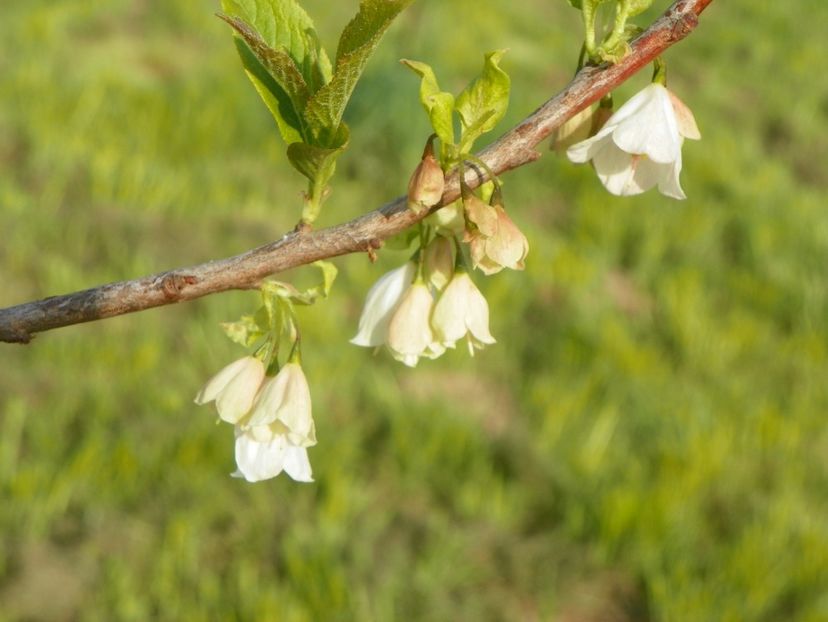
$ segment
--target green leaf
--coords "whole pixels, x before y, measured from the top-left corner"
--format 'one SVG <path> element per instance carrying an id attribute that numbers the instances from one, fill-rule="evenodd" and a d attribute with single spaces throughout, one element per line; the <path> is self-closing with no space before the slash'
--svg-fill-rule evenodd
<path id="1" fill-rule="evenodd" d="M 652 4 L 653 0 L 631 0 L 630 5 L 628 16 L 631 17 L 635 16 L 643 12 L 649 8 Z"/>
<path id="2" fill-rule="evenodd" d="M 312 20 L 296 0 L 222 0 L 222 9 L 230 15 L 239 18 L 251 26 L 258 34 L 267 46 L 275 50 L 283 50 L 291 57 L 307 85 L 310 92 L 314 92 L 331 80 L 331 63 L 324 49 L 321 45 Z"/>
<path id="3" fill-rule="evenodd" d="M 323 188 L 333 175 L 337 157 L 346 149 L 349 139 L 349 130 L 347 125 L 341 124 L 337 133 L 331 141 L 332 147 L 320 147 L 301 142 L 295 142 L 289 145 L 287 151 L 287 156 L 294 168 L 316 185 Z"/>
<path id="4" fill-rule="evenodd" d="M 381 38 L 396 16 L 414 0 L 362 0 L 357 14 L 342 32 L 337 52 L 334 72 L 330 82 L 315 92 L 309 101 L 304 113 L 304 118 L 311 129 L 316 141 L 320 146 L 329 147 L 341 122 L 345 108 L 356 85 L 370 57 L 378 45 Z"/>
<path id="5" fill-rule="evenodd" d="M 457 98 L 455 107 L 460 116 L 462 128 L 461 151 L 467 152 L 478 137 L 494 128 L 504 115 L 508 106 L 510 87 L 510 80 L 507 74 L 499 67 L 499 63 L 506 50 L 496 50 L 485 55 L 483 69 L 480 76 L 465 88 Z"/>
<path id="6" fill-rule="evenodd" d="M 452 116 L 455 103 L 454 97 L 451 93 L 440 90 L 434 71 L 428 64 L 417 61 L 402 59 L 402 63 L 421 76 L 420 93 L 420 99 L 429 117 L 432 127 L 444 145 L 453 145 L 455 140 Z"/>
<path id="7" fill-rule="evenodd" d="M 246 315 L 236 322 L 232 322 L 222 323 L 221 326 L 227 336 L 233 341 L 249 349 L 266 334 L 267 330 L 260 325 L 255 317 L 251 315 Z"/>
<path id="8" fill-rule="evenodd" d="M 283 49 L 275 49 L 269 46 L 250 25 L 240 18 L 220 14 L 219 17 L 229 24 L 243 40 L 251 54 L 255 57 L 260 67 L 266 70 L 268 76 L 278 85 L 279 89 L 273 89 L 273 84 L 263 78 L 260 71 L 251 76 L 248 67 L 250 59 L 245 57 L 244 49 L 239 50 L 251 80 L 278 121 L 290 119 L 298 121 L 310 95 L 307 84 L 291 56 Z M 301 120 L 297 123 L 288 123 L 295 130 L 303 134 Z M 285 99 L 282 95 L 286 95 L 290 102 L 290 107 L 284 109 Z M 272 100 L 276 100 L 278 115 L 274 113 Z M 261 92 L 263 86 L 272 97 L 267 97 Z"/>
<path id="9" fill-rule="evenodd" d="M 301 292 L 291 284 L 273 280 L 265 281 L 260 288 L 266 305 L 274 310 L 271 314 L 271 318 L 277 317 L 280 305 L 294 303 L 305 305 L 311 305 L 317 300 L 328 296 L 338 272 L 337 268 L 330 262 L 320 260 L 310 264 L 322 270 L 322 282 Z"/>

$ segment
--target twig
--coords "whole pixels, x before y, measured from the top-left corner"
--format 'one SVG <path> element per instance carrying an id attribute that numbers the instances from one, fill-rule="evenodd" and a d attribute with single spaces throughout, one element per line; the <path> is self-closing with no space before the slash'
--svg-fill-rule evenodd
<path id="1" fill-rule="evenodd" d="M 0 309 L 0 342 L 28 343 L 36 333 L 60 327 L 107 318 L 183 301 L 233 289 L 254 289 L 269 275 L 318 260 L 356 252 L 371 252 L 380 247 L 381 241 L 407 228 L 426 216 L 407 209 L 405 197 L 400 197 L 373 211 L 351 221 L 319 231 L 295 230 L 278 240 L 239 255 L 194 266 L 164 272 L 138 279 L 113 283 L 61 296 L 57 296 Z M 497 175 L 532 162 L 541 156 L 534 148 L 566 120 L 622 83 L 669 47 L 687 36 L 698 25 L 698 16 L 713 0 L 676 0 L 667 11 L 631 44 L 631 53 L 615 65 L 588 66 L 582 69 L 565 89 L 477 155 Z M 432 211 L 457 199 L 459 195 L 459 177 L 455 175 L 448 180 L 442 200 Z M 470 172 L 466 181 L 472 187 L 479 185 L 486 178 Z"/>

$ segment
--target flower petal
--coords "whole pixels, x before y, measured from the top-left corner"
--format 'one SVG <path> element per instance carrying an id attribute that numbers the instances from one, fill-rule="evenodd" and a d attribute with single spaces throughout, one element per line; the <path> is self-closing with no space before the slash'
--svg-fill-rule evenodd
<path id="1" fill-rule="evenodd" d="M 412 282 L 417 266 L 412 262 L 408 262 L 403 266 L 391 271 L 382 276 L 369 290 L 360 320 L 357 335 L 351 339 L 351 344 L 367 347 L 379 346 L 385 343 L 389 323 L 401 300 L 402 296 Z"/>
<path id="2" fill-rule="evenodd" d="M 255 482 L 275 477 L 280 474 L 284 466 L 287 443 L 284 436 L 276 436 L 271 442 L 262 442 L 256 441 L 237 426 L 236 431 L 235 456 L 238 470 L 247 482 Z"/>
<path id="3" fill-rule="evenodd" d="M 569 147 L 566 152 L 568 159 L 574 163 L 584 163 L 594 158 L 595 154 L 604 148 L 607 143 L 612 141 L 611 134 L 615 127 L 608 122 L 595 136 Z"/>
<path id="4" fill-rule="evenodd" d="M 700 139 L 701 135 L 692 112 L 674 93 L 669 92 L 670 99 L 675 113 L 679 132 L 685 138 L 696 140 Z"/>
<path id="5" fill-rule="evenodd" d="M 312 471 L 306 448 L 295 446 L 288 444 L 285 450 L 283 466 L 285 472 L 295 481 L 308 483 L 313 482 Z"/>
<path id="6" fill-rule="evenodd" d="M 636 186 L 632 180 L 634 173 L 634 163 L 635 157 L 621 150 L 614 143 L 610 143 L 593 158 L 593 164 L 596 172 L 601 182 L 610 193 L 619 196 L 627 196 L 637 194 L 643 191 Z"/>
<path id="7" fill-rule="evenodd" d="M 657 162 L 664 163 L 673 162 L 680 151 L 681 142 L 674 110 L 667 90 L 662 86 L 654 83 L 640 92 L 624 105 L 618 112 L 641 96 L 636 102 L 636 112 L 618 123 L 612 134 L 613 140 L 618 147 L 627 153 L 645 155 Z"/>
<path id="8" fill-rule="evenodd" d="M 433 341 L 433 337 L 429 322 L 433 302 L 433 298 L 427 287 L 421 282 L 417 282 L 410 287 L 390 321 L 388 332 L 387 344 L 390 350 L 406 357 L 412 355 L 419 357 Z"/>
<path id="9" fill-rule="evenodd" d="M 254 358 L 248 356 L 237 360 L 226 366 L 211 378 L 198 393 L 194 400 L 196 404 L 202 405 L 216 399 L 219 394 L 236 375 L 248 367 L 255 365 L 256 360 L 260 366 L 261 362 Z"/>

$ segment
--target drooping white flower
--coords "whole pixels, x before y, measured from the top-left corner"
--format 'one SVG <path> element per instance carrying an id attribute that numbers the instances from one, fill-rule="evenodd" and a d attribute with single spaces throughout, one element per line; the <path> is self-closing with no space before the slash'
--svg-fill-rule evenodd
<path id="1" fill-rule="evenodd" d="M 201 405 L 215 400 L 219 416 L 223 420 L 234 424 L 240 421 L 250 410 L 252 406 L 265 375 L 265 370 L 262 361 L 252 356 L 248 356 L 235 361 L 224 368 L 208 381 L 195 398 L 195 403 Z"/>
<path id="2" fill-rule="evenodd" d="M 430 318 L 433 305 L 433 297 L 427 285 L 420 280 L 416 280 L 406 291 L 398 307 L 393 314 L 388 327 L 387 340 L 387 345 L 393 357 L 410 367 L 415 367 L 420 357 L 435 358 L 441 355 L 445 349 L 439 342 L 435 341 L 430 325 Z"/>
<path id="3" fill-rule="evenodd" d="M 682 164 L 681 149 L 684 138 L 699 139 L 700 134 L 692 113 L 677 97 L 660 84 L 651 83 L 619 108 L 596 135 L 570 147 L 566 152 L 570 160 L 579 163 L 591 161 L 601 182 L 610 193 L 621 196 L 635 195 L 657 186 L 661 193 L 677 199 L 687 198 L 678 182 Z"/>
<path id="4" fill-rule="evenodd" d="M 416 264 L 409 261 L 403 266 L 385 274 L 372 286 L 367 295 L 365 305 L 361 315 L 357 335 L 350 341 L 357 346 L 373 347 L 385 344 L 389 325 L 392 316 L 401 302 L 402 297 L 412 282 L 416 271 Z"/>
<path id="5" fill-rule="evenodd" d="M 492 344 L 496 341 L 491 334 L 489 328 L 489 309 L 485 299 L 468 274 L 463 270 L 458 270 L 436 303 L 431 322 L 436 338 L 446 347 L 454 347 L 457 341 L 466 336 L 470 355 L 474 356 L 474 349 L 481 349 L 486 345 Z"/>
<path id="6" fill-rule="evenodd" d="M 238 471 L 236 475 L 252 482 L 275 477 L 284 470 L 294 480 L 306 482 L 312 481 L 312 474 L 306 448 L 316 444 L 315 424 L 312 418 L 310 390 L 301 367 L 297 362 L 289 362 L 273 377 L 268 379 L 262 384 L 249 417 L 236 427 L 236 445 L 235 449 Z"/>

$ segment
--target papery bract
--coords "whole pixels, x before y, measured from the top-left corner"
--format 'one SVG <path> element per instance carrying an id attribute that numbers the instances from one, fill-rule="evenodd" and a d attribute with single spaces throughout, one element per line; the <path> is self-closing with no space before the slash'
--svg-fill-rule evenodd
<path id="1" fill-rule="evenodd" d="M 465 336 L 468 340 L 469 351 L 472 356 L 475 348 L 479 349 L 496 342 L 489 331 L 489 311 L 487 302 L 468 274 L 463 270 L 459 270 L 454 276 L 436 303 L 431 322 L 436 338 L 446 347 L 454 347 L 456 342 Z"/>
<path id="2" fill-rule="evenodd" d="M 215 400 L 218 413 L 221 419 L 230 423 L 237 423 L 250 411 L 258 391 L 264 379 L 265 371 L 262 361 L 252 356 L 248 356 L 237 360 L 225 367 L 208 381 L 195 398 L 195 403 L 201 405 Z"/>
<path id="3" fill-rule="evenodd" d="M 591 160 L 598 176 L 605 188 L 613 194 L 624 196 L 639 194 L 657 185 L 662 194 L 679 199 L 687 198 L 678 182 L 682 164 L 681 149 L 684 138 L 699 139 L 700 135 L 692 114 L 688 108 L 661 84 L 651 83 L 617 110 L 596 135 L 569 148 L 566 153 L 571 161 L 581 163 Z"/>

